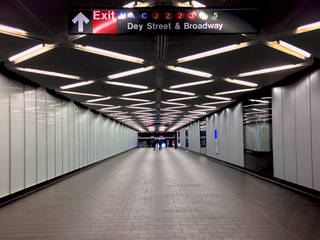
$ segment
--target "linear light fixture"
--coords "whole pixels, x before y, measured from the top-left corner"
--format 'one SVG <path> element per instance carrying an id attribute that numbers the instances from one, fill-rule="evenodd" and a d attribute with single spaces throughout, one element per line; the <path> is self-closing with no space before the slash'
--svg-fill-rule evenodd
<path id="1" fill-rule="evenodd" d="M 72 84 L 61 86 L 60 89 L 64 89 L 62 90 L 74 88 L 82 86 L 90 85 L 91 84 L 95 82 L 92 80 L 88 80 L 90 81 L 84 81 Z"/>
<path id="2" fill-rule="evenodd" d="M 82 78 L 79 76 L 72 75 L 60 73 L 49 71 L 28 68 L 16 67 L 15 69 L 19 71 L 29 72 L 34 73 L 46 75 L 57 77 L 73 79 L 79 80 Z"/>
<path id="3" fill-rule="evenodd" d="M 130 2 L 124 5 L 123 8 L 131 8 L 138 7 L 136 8 L 146 7 L 150 6 L 150 2 L 146 1 L 148 2 L 135 1 L 131 1 L 133 2 Z"/>
<path id="4" fill-rule="evenodd" d="M 9 35 L 18 37 L 22 37 L 24 38 L 28 36 L 28 33 L 25 31 L 24 30 L 12 27 L 0 24 L 0 33 Z"/>
<path id="5" fill-rule="evenodd" d="M 204 106 L 213 105 L 223 104 L 233 102 L 231 100 L 229 101 L 221 101 L 213 102 L 205 103 L 201 104 Z"/>
<path id="6" fill-rule="evenodd" d="M 98 111 L 102 111 L 116 109 L 121 108 L 121 106 L 113 106 L 111 107 L 102 108 Z"/>
<path id="7" fill-rule="evenodd" d="M 160 110 L 164 111 L 167 111 L 175 109 L 185 108 L 189 106 L 187 105 L 183 106 L 180 106 L 170 107 L 162 109 Z"/>
<path id="8" fill-rule="evenodd" d="M 188 7 L 199 8 L 203 8 L 207 6 L 197 1 L 192 0 L 194 1 L 192 1 L 187 1 L 181 2 L 183 1 L 177 1 L 176 4 L 177 7 Z"/>
<path id="9" fill-rule="evenodd" d="M 189 113 L 201 115 L 206 115 L 207 113 L 208 112 L 200 111 L 188 111 Z"/>
<path id="10" fill-rule="evenodd" d="M 131 75 L 140 73 L 152 70 L 153 68 L 154 70 L 154 66 L 147 66 L 149 67 L 144 67 L 131 70 L 122 72 L 121 73 L 113 74 L 108 76 L 108 79 L 114 79 L 123 77 Z"/>
<path id="11" fill-rule="evenodd" d="M 104 97 L 95 99 L 87 100 L 86 103 L 90 103 L 94 102 L 103 101 L 111 99 L 110 95 L 109 97 Z"/>
<path id="12" fill-rule="evenodd" d="M 261 112 L 268 112 L 268 110 L 266 110 L 256 108 L 251 109 L 254 111 Z"/>
<path id="13" fill-rule="evenodd" d="M 189 68 L 178 67 L 170 65 L 169 65 L 166 67 L 170 70 L 184 73 L 198 76 L 208 78 L 212 77 L 212 74 L 196 70 L 188 69 Z"/>
<path id="14" fill-rule="evenodd" d="M 140 58 L 127 55 L 123 54 L 107 50 L 94 47 L 90 46 L 84 46 L 79 44 L 75 44 L 74 46 L 74 50 L 75 49 L 88 52 L 95 54 L 96 54 L 122 60 L 137 63 L 142 64 L 144 61 L 145 60 Z"/>
<path id="15" fill-rule="evenodd" d="M 205 80 L 193 82 L 183 84 L 173 85 L 168 88 L 172 89 L 187 87 L 192 86 L 205 84 L 210 83 L 214 81 L 213 79 L 208 79 L 210 80 Z"/>
<path id="16" fill-rule="evenodd" d="M 235 84 L 242 85 L 250 87 L 258 87 L 258 84 L 246 81 L 236 79 L 226 78 L 224 80 L 231 83 Z"/>
<path id="17" fill-rule="evenodd" d="M 89 103 L 85 102 L 82 104 L 85 104 L 91 106 L 97 106 L 106 107 L 110 107 L 114 105 L 105 104 L 93 103 Z"/>
<path id="18" fill-rule="evenodd" d="M 247 89 L 241 89 L 229 91 L 227 91 L 215 93 L 217 95 L 224 95 L 237 93 L 244 92 L 252 91 L 258 89 L 256 88 L 251 88 Z"/>
<path id="19" fill-rule="evenodd" d="M 129 106 L 138 106 L 151 105 L 155 103 L 155 101 L 151 101 L 153 102 L 140 103 L 136 104 L 132 104 Z"/>
<path id="20" fill-rule="evenodd" d="M 147 110 L 152 109 L 148 107 L 134 106 L 127 106 L 127 108 L 136 109 Z"/>
<path id="21" fill-rule="evenodd" d="M 256 102 L 261 103 L 268 104 L 271 103 L 267 100 L 253 99 L 249 99 L 250 102 Z"/>
<path id="22" fill-rule="evenodd" d="M 108 113 L 113 113 L 111 114 L 116 113 L 121 113 L 122 111 L 113 110 L 109 110 L 105 109 L 105 110 L 102 111 Z M 101 111 L 100 109 L 99 111 Z"/>
<path id="23" fill-rule="evenodd" d="M 304 25 L 297 28 L 295 32 L 296 34 L 306 32 L 315 30 L 320 29 L 320 21 L 319 21 L 317 22 L 316 22 L 309 24 Z"/>
<path id="24" fill-rule="evenodd" d="M 236 75 L 239 77 L 243 77 L 262 74 L 273 72 L 285 70 L 301 67 L 307 65 L 303 63 L 299 63 L 301 64 L 294 64 L 286 65 L 275 67 L 267 68 L 254 71 L 243 73 Z"/>
<path id="25" fill-rule="evenodd" d="M 15 64 L 22 62 L 26 60 L 34 57 L 41 54 L 46 52 L 54 48 L 56 46 L 53 44 L 40 44 L 17 54 L 12 56 L 8 59 L 9 61 L 14 63 Z"/>
<path id="26" fill-rule="evenodd" d="M 280 41 L 266 42 L 266 46 L 267 45 L 275 49 L 286 53 L 294 56 L 301 59 L 308 59 L 311 55 L 310 53 L 306 51 L 288 43 L 281 40 Z"/>
<path id="27" fill-rule="evenodd" d="M 204 96 L 211 99 L 221 100 L 226 101 L 230 101 L 233 99 L 226 97 L 221 97 L 209 95 Z"/>
<path id="28" fill-rule="evenodd" d="M 148 87 L 143 85 L 131 84 L 122 82 L 110 81 L 105 81 L 106 84 L 120 86 L 132 88 L 143 89 L 148 89 Z"/>
<path id="29" fill-rule="evenodd" d="M 135 92 L 125 94 L 121 95 L 124 97 L 138 95 L 144 94 L 151 93 L 155 91 L 155 89 L 150 89 L 152 90 L 148 90 Z"/>
<path id="30" fill-rule="evenodd" d="M 216 110 L 217 108 L 216 107 L 212 107 L 203 105 L 195 105 L 195 107 L 208 109 L 209 110 Z"/>
<path id="31" fill-rule="evenodd" d="M 149 109 L 145 110 L 141 110 L 133 112 L 133 114 L 143 114 L 153 111 L 157 110 L 155 109 Z"/>
<path id="32" fill-rule="evenodd" d="M 161 101 L 162 104 L 173 105 L 181 106 L 185 106 L 187 104 L 179 103 L 171 102 Z"/>
<path id="33" fill-rule="evenodd" d="M 243 42 L 245 43 L 235 44 L 211 50 L 188 56 L 177 59 L 177 62 L 180 63 L 191 61 L 193 60 L 207 57 L 223 53 L 239 49 L 246 47 L 250 45 L 248 42 Z"/>
<path id="34" fill-rule="evenodd" d="M 150 100 L 144 99 L 130 98 L 123 97 L 119 97 L 119 99 L 129 101 L 145 102 L 150 102 Z"/>
<path id="35" fill-rule="evenodd" d="M 166 100 L 169 102 L 181 101 L 184 100 L 188 100 L 198 98 L 197 96 L 193 96 L 191 97 L 178 98 L 170 99 Z"/>
<path id="36" fill-rule="evenodd" d="M 94 94 L 84 93 L 80 92 L 66 91 L 59 91 L 62 93 L 74 95 L 90 96 L 95 97 L 102 97 L 102 95 Z"/>
<path id="37" fill-rule="evenodd" d="M 164 89 L 162 90 L 165 92 L 176 94 L 187 95 L 191 96 L 195 96 L 195 93 L 183 91 L 172 90 Z"/>

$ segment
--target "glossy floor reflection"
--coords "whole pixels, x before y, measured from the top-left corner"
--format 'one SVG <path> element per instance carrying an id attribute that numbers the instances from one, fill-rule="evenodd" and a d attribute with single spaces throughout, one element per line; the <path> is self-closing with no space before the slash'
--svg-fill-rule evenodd
<path id="1" fill-rule="evenodd" d="M 320 203 L 314 201 L 285 189 L 209 160 L 203 156 L 182 150 L 166 149 L 154 151 L 150 148 L 132 150 L 66 180 L 4 207 L 0 209 L 0 239 L 137 239 L 217 239 L 224 240 L 247 239 L 251 240 L 268 239 L 306 239 L 311 240 L 320 239 Z"/>

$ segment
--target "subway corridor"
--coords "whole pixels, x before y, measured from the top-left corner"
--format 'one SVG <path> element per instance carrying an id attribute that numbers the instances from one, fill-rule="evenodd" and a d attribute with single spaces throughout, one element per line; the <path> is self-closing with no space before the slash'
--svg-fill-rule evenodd
<path id="1" fill-rule="evenodd" d="M 246 239 L 250 240 L 283 239 L 320 239 L 320 204 L 303 196 L 239 171 L 212 161 L 201 155 L 183 150 L 165 149 L 161 151 L 153 151 L 150 147 L 126 152 L 58 183 L 5 206 L 0 209 L 0 239 L 103 239 L 212 239 L 227 240 Z"/>

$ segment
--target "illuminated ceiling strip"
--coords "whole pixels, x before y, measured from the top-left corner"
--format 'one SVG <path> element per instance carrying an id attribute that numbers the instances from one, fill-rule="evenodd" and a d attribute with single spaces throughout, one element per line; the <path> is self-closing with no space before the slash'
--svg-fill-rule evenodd
<path id="1" fill-rule="evenodd" d="M 110 79 L 114 79 L 123 77 L 131 75 L 140 73 L 152 70 L 153 68 L 154 70 L 154 66 L 147 66 L 149 67 L 144 67 L 131 70 L 115 74 L 109 75 L 108 78 Z"/>
<path id="2" fill-rule="evenodd" d="M 233 102 L 231 101 L 219 101 L 217 102 L 204 103 L 201 105 L 205 106 L 210 105 L 215 105 L 229 103 Z"/>
<path id="3" fill-rule="evenodd" d="M 301 49 L 286 42 L 279 40 L 281 41 L 266 42 L 266 46 L 267 45 L 275 49 L 296 57 L 304 60 L 310 58 L 311 54 L 302 49 Z"/>
<path id="4" fill-rule="evenodd" d="M 121 108 L 121 106 L 115 106 L 111 107 L 102 108 L 98 111 L 102 111 L 116 109 Z"/>
<path id="5" fill-rule="evenodd" d="M 83 104 L 91 106 L 97 106 L 106 107 L 110 107 L 114 105 L 104 104 L 94 103 L 90 103 L 84 102 Z"/>
<path id="6" fill-rule="evenodd" d="M 28 36 L 28 33 L 25 31 L 24 30 L 12 27 L 0 24 L 0 33 L 9 35 L 18 37 L 22 37 L 24 38 Z"/>
<path id="7" fill-rule="evenodd" d="M 133 114 L 143 114 L 153 111 L 157 110 L 155 109 L 149 109 L 145 110 L 141 110 L 133 112 Z"/>
<path id="8" fill-rule="evenodd" d="M 193 97 L 177 98 L 171 99 L 166 100 L 169 102 L 180 101 L 184 100 L 188 100 L 198 98 L 197 96 L 193 96 Z"/>
<path id="9" fill-rule="evenodd" d="M 64 90 L 67 89 L 75 88 L 77 87 L 89 85 L 94 83 L 95 82 L 91 80 L 89 81 L 84 81 L 72 84 L 62 86 L 59 88 Z"/>
<path id="10" fill-rule="evenodd" d="M 121 82 L 109 81 L 105 81 L 106 84 L 119 86 L 126 87 L 141 89 L 148 89 L 148 87 L 146 86 L 134 84 L 132 84 Z"/>
<path id="11" fill-rule="evenodd" d="M 251 99 L 248 100 L 251 102 L 255 102 L 268 104 L 271 103 L 267 100 Z"/>
<path id="12" fill-rule="evenodd" d="M 145 102 L 150 102 L 150 100 L 144 99 L 130 98 L 123 97 L 119 97 L 119 99 L 129 101 Z"/>
<path id="13" fill-rule="evenodd" d="M 123 54 L 107 50 L 94 47 L 90 46 L 84 46 L 79 44 L 75 44 L 74 46 L 74 50 L 75 49 L 88 52 L 95 54 L 104 56 L 108 57 L 122 60 L 137 63 L 142 64 L 144 61 L 145 60 L 140 58 L 127 55 Z"/>
<path id="14" fill-rule="evenodd" d="M 215 110 L 218 108 L 214 107 L 207 106 L 201 105 L 195 105 L 195 107 L 208 109 L 209 110 Z"/>
<path id="15" fill-rule="evenodd" d="M 183 1 L 177 1 L 176 4 L 177 7 L 188 7 L 199 8 L 203 8 L 207 6 L 197 1 L 187 1 L 181 2 Z"/>
<path id="16" fill-rule="evenodd" d="M 258 89 L 256 88 L 252 88 L 248 89 L 243 89 L 228 91 L 220 92 L 214 94 L 216 95 L 224 95 L 237 93 L 244 92 L 252 91 Z"/>
<path id="17" fill-rule="evenodd" d="M 258 87 L 258 84 L 246 81 L 236 79 L 226 78 L 224 80 L 231 83 L 235 84 L 240 85 L 251 87 Z"/>
<path id="18" fill-rule="evenodd" d="M 151 89 L 151 90 L 142 91 L 134 92 L 121 95 L 124 97 L 138 95 L 144 94 L 151 93 L 155 91 L 155 89 Z"/>
<path id="19" fill-rule="evenodd" d="M 68 91 L 59 91 L 62 93 L 74 95 L 90 96 L 95 97 L 102 97 L 102 95 L 93 94 L 85 93 L 78 92 Z"/>
<path id="20" fill-rule="evenodd" d="M 267 73 L 280 71 L 285 70 L 301 67 L 306 66 L 306 64 L 302 63 L 298 64 L 293 64 L 281 66 L 268 68 L 258 70 L 244 73 L 238 74 L 238 77 L 245 77 L 254 75 L 265 74 Z"/>
<path id="21" fill-rule="evenodd" d="M 142 103 L 134 104 L 129 105 L 131 106 L 138 106 L 151 105 L 155 103 L 155 101 L 151 101 L 153 102 Z"/>
<path id="22" fill-rule="evenodd" d="M 197 110 L 199 111 L 188 111 L 189 113 L 201 115 L 207 115 L 208 113 L 203 111 Z"/>
<path id="23" fill-rule="evenodd" d="M 232 51 L 246 47 L 250 45 L 248 42 L 243 42 L 245 43 L 235 44 L 211 50 L 188 56 L 177 59 L 177 62 L 180 63 L 186 62 L 194 60 L 211 56 L 227 52 Z"/>
<path id="24" fill-rule="evenodd" d="M 192 82 L 183 84 L 173 85 L 169 87 L 169 88 L 173 89 L 187 87 L 192 86 L 205 84 L 210 83 L 214 81 L 213 79 L 209 79 L 211 80 L 207 80 Z"/>
<path id="25" fill-rule="evenodd" d="M 163 89 L 164 93 L 165 92 L 176 94 L 187 95 L 191 96 L 195 96 L 197 94 L 190 92 L 181 91 L 173 90 Z"/>
<path id="26" fill-rule="evenodd" d="M 16 64 L 24 61 L 46 52 L 54 48 L 56 46 L 53 44 L 40 44 L 33 47 L 15 55 L 10 57 L 8 60 L 13 63 Z"/>
<path id="27" fill-rule="evenodd" d="M 123 8 L 141 8 L 150 6 L 151 3 L 147 1 L 148 2 L 135 1 L 131 1 L 133 2 L 130 2 L 124 5 Z"/>
<path id="28" fill-rule="evenodd" d="M 185 106 L 180 106 L 170 107 L 162 109 L 160 110 L 164 111 L 167 111 L 175 109 L 177 109 L 189 107 L 188 105 L 183 105 Z"/>
<path id="29" fill-rule="evenodd" d="M 170 65 L 169 65 L 166 67 L 170 70 L 184 73 L 198 76 L 208 78 L 212 77 L 212 74 L 200 71 L 190 69 L 181 67 L 177 67 Z"/>
<path id="30" fill-rule="evenodd" d="M 181 106 L 185 106 L 187 104 L 179 103 L 171 102 L 161 101 L 162 104 L 173 105 Z"/>
<path id="31" fill-rule="evenodd" d="M 73 75 L 66 74 L 60 73 L 49 71 L 34 69 L 28 68 L 16 67 L 15 69 L 19 71 L 22 71 L 27 72 L 40 74 L 52 76 L 57 77 L 73 79 L 80 80 L 81 78 L 81 77 Z"/>
<path id="32" fill-rule="evenodd" d="M 311 31 L 315 30 L 320 29 L 320 21 L 316 22 L 309 24 L 301 26 L 297 28 L 295 33 L 297 34 L 300 33 Z"/>
<path id="33" fill-rule="evenodd" d="M 103 101 L 111 99 L 111 97 L 105 97 L 101 98 L 88 100 L 87 99 L 86 103 L 90 103 L 94 102 Z"/>
<path id="34" fill-rule="evenodd" d="M 205 97 L 207 98 L 219 100 L 227 101 L 231 101 L 233 99 L 226 97 L 220 97 L 216 96 L 206 95 Z"/>
<path id="35" fill-rule="evenodd" d="M 127 106 L 127 108 L 134 109 L 141 109 L 148 110 L 152 108 L 147 107 L 133 106 Z"/>

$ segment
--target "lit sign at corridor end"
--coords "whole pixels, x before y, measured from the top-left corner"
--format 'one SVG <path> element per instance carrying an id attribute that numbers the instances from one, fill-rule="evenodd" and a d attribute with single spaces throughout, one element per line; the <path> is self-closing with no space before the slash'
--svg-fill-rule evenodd
<path id="1" fill-rule="evenodd" d="M 190 9 L 157 10 L 153 9 L 143 10 L 115 10 L 109 9 L 103 10 L 71 10 L 69 13 L 69 30 L 70 34 L 155 34 L 186 33 L 209 34 L 218 34 L 233 33 L 237 34 L 244 33 L 258 33 L 257 21 L 258 17 L 258 11 L 249 9 L 237 10 L 197 9 L 196 10 Z"/>

